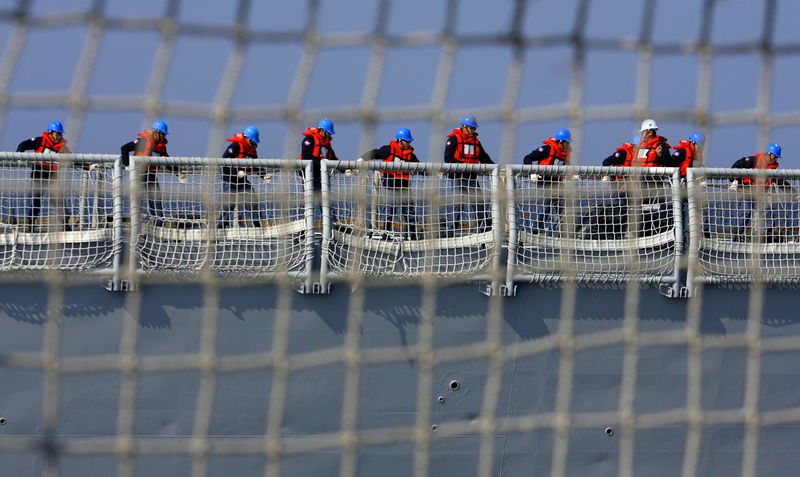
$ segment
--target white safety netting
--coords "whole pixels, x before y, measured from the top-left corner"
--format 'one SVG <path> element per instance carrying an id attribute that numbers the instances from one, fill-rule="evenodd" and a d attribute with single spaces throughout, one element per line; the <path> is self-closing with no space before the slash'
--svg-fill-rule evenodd
<path id="1" fill-rule="evenodd" d="M 515 273 L 537 281 L 553 281 L 568 277 L 586 281 L 605 283 L 623 281 L 632 278 L 639 280 L 653 279 L 657 281 L 673 276 L 681 224 L 675 213 L 676 184 L 670 172 L 648 175 L 631 174 L 630 169 L 617 169 L 615 174 L 600 168 L 592 173 L 578 174 L 579 169 L 518 166 L 509 169 L 513 180 L 513 205 L 509 221 L 516 230 L 509 247 L 509 263 Z"/>
<path id="2" fill-rule="evenodd" d="M 797 351 L 795 341 L 761 336 L 765 293 L 758 281 L 749 293 L 748 331 L 710 339 L 702 337 L 703 310 L 698 298 L 687 303 L 686 320 L 676 334 L 640 330 L 638 307 L 644 299 L 640 288 L 627 288 L 620 333 L 576 333 L 575 284 L 568 284 L 556 339 L 504 341 L 504 301 L 494 297 L 484 315 L 487 335 L 471 347 L 454 348 L 433 340 L 441 288 L 435 279 L 423 282 L 419 344 L 396 350 L 369 350 L 359 339 L 366 309 L 364 288 L 351 295 L 345 342 L 305 357 L 288 347 L 297 299 L 289 286 L 280 286 L 272 351 L 246 359 L 222 356 L 215 345 L 223 309 L 218 303 L 224 289 L 215 275 L 205 274 L 201 347 L 195 356 L 168 349 L 158 357 L 143 356 L 138 320 L 142 314 L 143 292 L 131 292 L 126 298 L 126 320 L 117 352 L 66 360 L 61 355 L 63 297 L 70 284 L 48 278 L 48 313 L 41 350 L 30 353 L 0 350 L 4 366 L 43 374 L 42 436 L 12 434 L 0 440 L 0 452 L 40 454 L 49 475 L 64 474 L 71 459 L 118 458 L 120 476 L 136 476 L 138 461 L 174 453 L 190 458 L 193 476 L 219 475 L 209 470 L 209 459 L 236 454 L 265 459 L 265 476 L 288 475 L 282 464 L 313 449 L 340 454 L 339 468 L 328 468 L 330 474 L 353 477 L 359 474 L 359 452 L 379 443 L 414 447 L 414 476 L 429 477 L 440 438 L 479 441 L 473 474 L 482 477 L 496 476 L 498 434 L 547 432 L 555 434 L 547 476 L 569 476 L 571 458 L 586 454 L 568 438 L 583 429 L 617 423 L 620 446 L 609 446 L 607 474 L 633 476 L 642 457 L 639 436 L 654 427 L 686 428 L 681 476 L 703 475 L 711 466 L 703 442 L 710 427 L 745 429 L 743 437 L 732 437 L 729 464 L 742 477 L 758 476 L 770 443 L 758 437 L 763 430 L 796 424 L 797 412 L 794 401 L 766 412 L 759 401 L 766 392 L 761 380 L 771 369 L 761 358 L 768 352 Z M 21 0 L 4 5 L 0 18 L 8 33 L 0 68 L 0 127 L 7 126 L 10 113 L 17 109 L 65 108 L 74 145 L 88 127 L 91 113 L 137 111 L 150 120 L 163 116 L 213 122 L 207 152 L 216 154 L 234 122 L 278 119 L 289 124 L 284 154 L 295 156 L 299 130 L 322 113 L 363 126 L 361 149 L 375 145 L 377 126 L 390 121 L 429 121 L 437 138 L 471 105 L 448 99 L 460 57 L 467 57 L 469 75 L 501 73 L 478 71 L 469 48 L 495 47 L 511 58 L 502 94 L 482 108 L 469 110 L 483 121 L 500 123 L 504 145 L 514 145 L 522 127 L 551 119 L 566 120 L 577 138 L 589 121 L 638 121 L 653 114 L 660 60 L 685 55 L 696 62 L 696 78 L 687 101 L 656 110 L 659 120 L 694 123 L 701 127 L 755 125 L 760 145 L 768 143 L 775 127 L 800 125 L 798 111 L 774 106 L 789 104 L 774 98 L 777 61 L 796 56 L 797 42 L 780 45 L 774 40 L 780 2 L 727 2 L 705 0 L 691 13 L 677 16 L 699 24 L 676 39 L 658 39 L 656 31 L 674 31 L 659 13 L 677 2 L 647 0 L 609 27 L 592 33 L 589 28 L 610 4 L 596 1 L 560 2 L 550 11 L 545 2 L 514 0 L 504 28 L 496 33 L 474 32 L 466 1 L 446 1 L 446 19 L 430 31 L 415 31 L 408 22 L 392 32 L 389 19 L 410 7 L 396 0 L 382 0 L 365 31 L 330 31 L 320 26 L 321 0 L 298 2 L 302 27 L 270 30 L 261 27 L 253 0 L 226 2 L 231 23 L 181 20 L 181 13 L 194 7 L 188 0 L 171 0 L 154 9 L 122 8 L 132 15 L 113 14 L 107 1 L 81 2 L 66 14 L 53 2 L 35 12 L 44 2 Z M 346 364 L 347 386 L 340 427 L 324 435 L 287 435 L 281 432 L 285 408 L 296 396 L 288 392 L 290 381 L 308 368 Z M 139 384 L 146 375 L 167 370 L 203 371 L 203 382 L 193 414 L 192 435 L 157 439 L 136 433 L 137 405 L 152 402 Z M 370 364 L 412 362 L 418 370 L 414 426 L 373 429 L 365 436 L 358 427 L 360 373 Z M 246 369 L 273 371 L 273 389 L 268 401 L 269 424 L 263 437 L 210 436 L 214 396 L 223 386 L 216 382 L 229 371 Z M 124 371 L 118 397 L 116 434 L 103 437 L 62 434 L 61 418 L 70 412 L 60 401 L 65 376 Z M 34 34 L 60 28 L 87 31 L 80 56 L 63 91 L 32 91 L 11 85 Z M 431 398 L 436 365 L 467 362 L 485 358 L 491 366 L 480 413 L 434 435 Z M 521 357 L 553 353 L 560 356 L 554 412 L 501 419 L 503 403 L 502 367 Z M 619 405 L 601 414 L 585 414 L 570 408 L 574 393 L 576 352 L 613 345 L 626 348 Z M 637 408 L 637 366 L 647 351 L 670 345 L 687 347 L 686 407 L 665 412 L 648 412 Z M 287 98 L 273 105 L 235 105 L 233 98 L 248 63 L 248 51 L 258 46 L 292 45 L 302 51 Z M 225 72 L 211 101 L 191 102 L 170 97 L 164 85 L 175 71 L 178 46 L 187 39 L 225 43 L 233 47 L 227 64 L 208 64 Z M 149 78 L 141 91 L 107 94 L 90 89 L 109 33 L 140 32 L 158 38 L 154 55 L 137 57 L 136 68 L 149 68 Z M 306 109 L 313 71 L 328 50 L 369 47 L 368 69 L 353 74 L 366 87 L 356 100 L 325 111 Z M 427 102 L 384 106 L 379 99 L 391 52 L 417 46 L 440 51 Z M 743 402 L 729 411 L 709 412 L 701 400 L 707 351 L 746 351 Z M 630 56 L 635 66 L 633 96 L 613 104 L 587 104 L 584 92 L 598 72 L 593 53 Z M 712 72 L 720 62 L 738 61 L 747 56 L 757 57 L 757 86 L 745 92 L 756 97 L 754 105 L 725 107 L 725 101 L 712 101 Z M 564 95 L 521 108 L 520 98 L 531 82 L 527 58 L 536 61 L 551 49 L 564 58 L 543 75 L 569 87 Z M 747 28 L 756 36 L 721 45 L 713 40 L 715 30 L 732 30 L 716 12 L 733 3 L 758 5 L 759 17 Z M 178 264 L 173 259 L 203 240 L 184 240 L 191 229 L 166 226 L 181 221 L 165 216 L 161 225 L 143 221 L 143 231 L 184 233 L 181 240 L 161 240 L 152 263 Z M 505 146 L 497 157 L 506 163 L 518 162 L 514 148 Z M 628 262 L 646 270 L 636 254 L 623 255 L 610 269 Z M 579 272 L 571 255 L 561 255 L 573 275 Z M 186 263 L 201 263 L 198 252 L 185 253 Z M 440 143 L 432 142 L 430 158 L 439 153 Z M 569 249 L 586 246 L 574 236 Z M 577 212 L 565 223 L 576 224 Z M 175 180 L 166 172 L 162 183 Z M 746 265 L 729 270 L 741 274 Z"/>
<path id="3" fill-rule="evenodd" d="M 383 170 L 363 169 L 364 164 L 348 163 L 335 165 L 329 171 L 328 180 L 323 183 L 323 193 L 326 198 L 324 213 L 329 217 L 326 239 L 323 246 L 326 262 L 332 271 L 365 275 L 412 276 L 423 274 L 446 275 L 475 274 L 487 268 L 496 249 L 493 207 L 500 200 L 492 190 L 491 169 L 481 166 L 482 172 L 467 172 L 443 171 L 418 165 L 385 165 Z"/>
<path id="4" fill-rule="evenodd" d="M 302 166 L 279 168 L 248 159 L 234 159 L 217 166 L 203 165 L 215 160 L 201 159 L 179 163 L 172 158 L 170 162 L 157 164 L 150 158 L 138 158 L 134 170 L 137 174 L 134 184 L 139 222 L 136 241 L 136 250 L 142 268 L 150 271 L 207 269 L 225 272 L 269 272 L 295 270 L 305 261 L 307 228 L 304 180 L 299 173 Z"/>
<path id="5" fill-rule="evenodd" d="M 759 280 L 788 284 L 800 281 L 800 175 L 793 171 L 780 171 L 770 177 L 759 178 L 743 176 L 741 171 L 694 169 L 695 180 L 691 189 L 695 202 L 692 227 L 692 237 L 695 241 L 694 253 L 700 268 L 697 272 L 703 279 L 725 283 L 749 282 Z"/>
<path id="6" fill-rule="evenodd" d="M 84 270 L 100 268 L 107 265 L 115 249 L 112 231 L 112 219 L 113 207 L 112 184 L 113 162 L 74 164 L 50 156 L 49 161 L 0 161 L 0 270 L 30 270 L 47 269 Z"/>

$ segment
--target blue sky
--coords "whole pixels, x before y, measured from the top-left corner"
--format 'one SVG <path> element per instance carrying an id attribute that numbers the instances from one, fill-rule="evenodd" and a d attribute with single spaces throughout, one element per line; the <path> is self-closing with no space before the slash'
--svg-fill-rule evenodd
<path id="1" fill-rule="evenodd" d="M 603 40 L 636 39 L 640 31 L 645 2 L 638 0 L 592 0 L 585 32 L 588 41 L 581 103 L 585 106 L 632 105 L 636 94 L 638 56 L 636 52 L 590 48 Z M 75 82 L 77 66 L 89 32 L 86 23 L 31 28 L 7 85 L 9 95 L 68 92 Z M 0 137 L 4 149 L 13 150 L 20 140 L 38 134 L 53 118 L 66 121 L 67 135 L 79 152 L 113 153 L 140 130 L 146 119 L 142 111 L 89 111 L 81 135 L 71 136 L 67 108 L 43 105 L 35 109 L 7 108 Z M 445 0 L 392 0 L 385 28 L 390 35 L 424 32 L 440 33 L 450 16 L 456 35 L 491 35 L 508 31 L 515 7 L 511 0 L 461 0 L 456 11 L 448 11 Z M 125 30 L 105 30 L 98 57 L 89 81 L 88 97 L 143 95 L 162 36 L 154 30 L 131 29 Z M 180 34 L 162 91 L 164 101 L 203 106 L 216 98 L 235 44 L 228 38 L 207 38 Z M 295 81 L 304 46 L 299 40 L 251 43 L 245 53 L 245 66 L 230 99 L 232 108 L 285 106 Z M 368 46 L 328 46 L 321 48 L 299 107 L 322 114 L 361 104 L 372 52 Z M 458 48 L 444 106 L 450 112 L 499 106 L 504 100 L 513 51 L 508 48 L 478 44 Z M 442 45 L 423 44 L 389 48 L 377 93 L 378 109 L 428 105 L 434 92 Z M 658 112 L 692 107 L 697 100 L 698 56 L 687 51 L 654 57 L 648 102 L 663 134 L 675 144 L 696 129 L 696 124 L 660 120 Z M 515 106 L 520 109 L 565 103 L 574 77 L 571 46 L 558 45 L 529 48 L 524 54 L 522 84 Z M 716 57 L 711 82 L 710 109 L 715 112 L 751 110 L 757 102 L 762 59 L 758 51 Z M 765 1 L 750 0 L 716 0 L 709 34 L 713 45 L 733 45 L 761 39 Z M 651 35 L 654 44 L 693 42 L 699 37 L 703 20 L 702 0 L 658 0 Z M 380 2 L 372 0 L 320 0 L 317 27 L 321 36 L 374 31 Z M 262 33 L 301 32 L 309 16 L 308 1 L 253 1 L 245 24 L 250 30 Z M 574 28 L 578 0 L 530 0 L 521 25 L 525 36 L 568 34 Z M 756 152 L 758 128 L 753 123 L 720 126 L 704 131 L 709 138 L 711 166 L 729 166 L 736 158 Z M 225 144 L 209 144 L 212 121 L 167 114 L 162 118 L 170 123 L 170 154 L 202 156 L 221 153 Z M 633 120 L 587 121 L 580 136 L 582 164 L 596 164 L 634 133 Z M 251 122 L 262 130 L 262 157 L 296 157 L 301 136 L 280 117 L 272 116 L 229 124 L 229 134 Z M 774 112 L 800 111 L 800 97 L 795 90 L 800 74 L 800 54 L 776 56 L 769 105 Z M 181 25 L 230 26 L 236 21 L 236 1 L 180 0 L 177 15 Z M 428 120 L 380 123 L 374 146 L 386 143 L 397 127 L 410 127 L 418 140 L 414 143 L 423 161 L 439 161 L 443 136 L 432 137 Z M 521 124 L 511 147 L 514 163 L 559 127 L 570 127 L 567 117 Z M 161 18 L 172 0 L 105 1 L 103 15 L 106 19 Z M 772 33 L 775 46 L 800 45 L 800 30 L 794 25 L 800 16 L 800 1 L 777 0 L 778 15 Z M 331 112 L 337 128 L 334 146 L 341 158 L 356 158 L 363 129 L 361 122 L 340 120 Z M 31 0 L 29 15 L 65 18 L 68 13 L 89 11 L 94 0 Z M 775 128 L 770 139 L 784 146 L 783 167 L 798 167 L 793 161 L 800 144 L 797 126 Z M 480 132 L 486 149 L 499 160 L 504 138 L 501 124 L 484 120 Z M 8 61 L 8 41 L 15 27 L 8 14 L 0 19 L 0 39 L 4 44 L 3 62 Z M 17 1 L 0 0 L 0 12 L 17 9 Z"/>

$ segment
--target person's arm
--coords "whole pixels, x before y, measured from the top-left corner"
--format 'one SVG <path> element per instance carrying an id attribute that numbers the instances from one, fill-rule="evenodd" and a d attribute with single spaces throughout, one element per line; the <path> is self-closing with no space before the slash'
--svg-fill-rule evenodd
<path id="1" fill-rule="evenodd" d="M 622 166 L 626 159 L 627 155 L 626 151 L 622 150 L 623 151 L 617 151 L 603 160 L 602 165 L 606 167 L 617 166 Z"/>
<path id="2" fill-rule="evenodd" d="M 315 139 L 311 136 L 304 136 L 301 145 L 301 158 L 305 160 L 311 160 L 315 159 L 313 153 L 315 146 Z"/>
<path id="3" fill-rule="evenodd" d="M 38 137 L 32 138 L 22 141 L 18 146 L 16 152 L 24 152 L 37 149 L 41 146 L 42 140 L 42 136 Z"/>
<path id="4" fill-rule="evenodd" d="M 138 139 L 127 143 L 121 146 L 121 155 L 123 168 L 129 166 L 130 160 L 130 156 L 129 158 L 131 152 L 135 152 L 137 145 Z"/>
<path id="5" fill-rule="evenodd" d="M 382 146 L 382 147 L 365 152 L 362 156 L 359 156 L 365 160 L 384 160 L 388 158 L 391 153 L 391 148 L 387 145 Z"/>
<path id="6" fill-rule="evenodd" d="M 414 153 L 412 153 L 410 157 L 410 158 L 409 162 L 413 162 L 417 163 L 420 162 L 416 154 Z"/>
<path id="7" fill-rule="evenodd" d="M 444 163 L 456 163 L 455 154 L 458 143 L 457 139 L 454 137 L 448 137 L 445 145 L 444 154 Z"/>
<path id="8" fill-rule="evenodd" d="M 550 155 L 550 145 L 544 145 L 534 150 L 523 158 L 523 164 L 530 165 L 536 163 L 546 158 Z"/>
<path id="9" fill-rule="evenodd" d="M 230 181 L 236 176 L 240 169 L 237 166 L 226 165 L 221 168 L 223 179 Z M 230 143 L 226 149 L 223 153 L 222 158 L 238 158 L 240 150 L 239 144 L 235 143 Z"/>
<path id="10" fill-rule="evenodd" d="M 495 164 L 494 162 L 490 157 L 483 146 L 481 144 L 481 149 L 480 147 L 481 152 L 479 158 L 479 162 L 482 164 Z"/>
<path id="11" fill-rule="evenodd" d="M 657 147 L 657 152 L 656 162 L 662 166 L 669 167 L 672 163 L 671 155 L 670 150 L 670 146 L 665 142 L 661 142 Z M 658 151 L 659 147 L 661 151 Z"/>
<path id="12" fill-rule="evenodd" d="M 230 143 L 230 144 L 223 153 L 222 158 L 238 158 L 240 151 L 240 147 L 238 143 Z"/>
<path id="13" fill-rule="evenodd" d="M 742 168 L 747 169 L 751 169 L 755 167 L 755 156 L 750 156 L 748 157 L 744 157 L 736 161 L 731 167 L 737 169 Z"/>
<path id="14" fill-rule="evenodd" d="M 686 158 L 686 151 L 683 149 L 676 149 L 672 154 L 669 161 L 668 166 L 678 166 L 684 162 Z"/>

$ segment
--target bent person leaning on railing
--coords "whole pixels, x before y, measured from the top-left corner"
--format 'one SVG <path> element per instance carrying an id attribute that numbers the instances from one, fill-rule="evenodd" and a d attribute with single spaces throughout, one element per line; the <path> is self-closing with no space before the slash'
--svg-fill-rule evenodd
<path id="1" fill-rule="evenodd" d="M 32 181 L 30 196 L 31 203 L 29 213 L 23 212 L 22 216 L 27 231 L 31 232 L 36 230 L 36 225 L 40 218 L 42 206 L 42 200 L 45 195 L 49 195 L 51 216 L 54 210 L 60 214 L 57 219 L 61 223 L 48 225 L 62 225 L 65 230 L 70 230 L 70 214 L 65 199 L 65 195 L 58 182 L 59 166 L 58 162 L 39 161 L 32 163 L 31 177 Z M 20 143 L 17 148 L 17 152 L 33 151 L 37 153 L 71 153 L 63 136 L 64 130 L 62 123 L 58 121 L 52 121 L 41 136 L 31 138 Z"/>
<path id="2" fill-rule="evenodd" d="M 385 194 L 378 223 L 371 225 L 383 231 L 374 234 L 373 238 L 387 239 L 392 235 L 395 223 L 400 223 L 401 233 L 413 241 L 422 238 L 417 226 L 416 209 L 414 205 L 414 198 L 410 197 L 411 177 L 407 171 L 381 171 L 381 185 Z M 418 159 L 411 144 L 413 138 L 410 129 L 402 128 L 396 131 L 393 141 L 379 148 L 368 151 L 360 156 L 365 160 L 379 160 L 385 162 L 396 162 L 419 163 Z"/>
<path id="3" fill-rule="evenodd" d="M 133 152 L 135 156 L 147 156 L 168 157 L 166 146 L 168 142 L 166 137 L 169 133 L 167 123 L 161 120 L 156 120 L 150 128 L 138 134 L 136 139 L 123 145 L 121 151 L 122 165 L 126 167 L 129 165 L 129 155 Z M 140 167 L 134 172 L 139 174 L 140 180 L 145 192 L 146 210 L 148 215 L 155 218 L 155 226 L 163 225 L 164 214 L 162 198 L 157 174 L 160 170 L 159 166 L 148 165 Z M 173 167 L 167 169 L 177 172 Z"/>

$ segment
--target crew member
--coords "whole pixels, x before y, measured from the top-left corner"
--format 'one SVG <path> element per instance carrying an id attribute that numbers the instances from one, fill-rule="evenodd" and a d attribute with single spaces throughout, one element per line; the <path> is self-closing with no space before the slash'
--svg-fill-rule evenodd
<path id="1" fill-rule="evenodd" d="M 666 167 L 672 165 L 670 153 L 670 148 L 666 138 L 658 135 L 658 126 L 654 119 L 647 119 L 642 122 L 640 130 L 642 140 L 638 145 L 638 149 L 636 155 L 629 155 L 623 166 L 638 167 Z"/>
<path id="2" fill-rule="evenodd" d="M 136 139 L 123 145 L 121 149 L 122 166 L 128 166 L 130 161 L 129 155 L 133 152 L 135 156 L 147 156 L 168 157 L 166 146 L 168 142 L 166 137 L 169 133 L 167 123 L 162 120 L 157 120 L 152 123 L 151 127 L 138 134 Z M 163 224 L 164 215 L 157 173 L 161 168 L 156 165 L 146 165 L 138 168 L 137 173 L 145 192 L 146 212 L 148 216 L 155 217 L 155 224 L 159 226 Z M 174 171 L 176 169 L 168 166 L 166 170 Z"/>
<path id="3" fill-rule="evenodd" d="M 606 167 L 615 166 L 623 166 L 629 158 L 635 155 L 635 149 L 641 141 L 641 136 L 635 136 L 632 140 L 632 142 L 623 143 L 620 147 L 616 148 L 615 152 L 603 160 L 602 165 Z"/>
<path id="4" fill-rule="evenodd" d="M 705 138 L 703 134 L 699 132 L 693 132 L 687 141 L 679 140 L 679 144 L 673 147 L 674 151 L 672 154 L 672 165 L 680 167 L 680 174 L 682 178 L 686 178 L 686 169 L 694 167 L 696 162 L 700 165 L 702 161 L 702 150 Z"/>
<path id="5" fill-rule="evenodd" d="M 570 161 L 571 145 L 572 140 L 571 133 L 568 129 L 559 129 L 554 136 L 542 141 L 543 145 L 535 149 L 523 158 L 523 163 L 527 165 L 536 164 L 544 166 L 547 165 L 569 165 Z"/>
<path id="6" fill-rule="evenodd" d="M 252 196 L 253 188 L 252 184 L 248 179 L 248 175 L 257 172 L 248 167 L 226 165 L 222 167 L 221 174 L 224 196 L 231 196 L 232 200 L 224 200 L 219 228 L 229 228 L 233 209 L 240 207 L 238 215 L 235 219 L 236 223 L 241 219 L 246 211 L 251 213 L 252 222 L 255 227 L 261 227 L 260 215 L 258 209 L 258 204 L 254 201 Z M 253 126 L 247 126 L 243 131 L 235 133 L 232 137 L 226 140 L 231 143 L 222 154 L 222 158 L 258 158 L 257 149 L 260 139 L 259 130 Z"/>
<path id="7" fill-rule="evenodd" d="M 409 190 L 411 183 L 410 174 L 405 171 L 381 171 L 381 182 L 387 193 L 387 199 L 385 207 L 385 213 L 379 228 L 387 231 L 391 229 L 394 220 L 399 214 L 401 222 L 405 225 L 404 230 L 412 240 L 419 238 L 417 232 L 414 207 L 409 195 Z M 396 132 L 393 140 L 389 144 L 362 154 L 361 158 L 365 160 L 378 160 L 386 162 L 404 162 L 415 163 L 419 162 L 411 144 L 414 140 L 410 130 L 406 128 L 400 128 Z"/>
<path id="8" fill-rule="evenodd" d="M 332 137 L 335 133 L 333 121 L 327 118 L 322 118 L 315 128 L 309 128 L 301 134 L 304 136 L 301 144 L 301 152 L 300 159 L 313 161 L 312 171 L 313 189 L 317 191 L 321 190 L 321 181 L 320 160 L 338 160 L 334 151 L 331 145 Z"/>
<path id="9" fill-rule="evenodd" d="M 779 166 L 778 159 L 780 159 L 782 150 L 780 145 L 774 143 L 768 145 L 764 153 L 757 153 L 752 156 L 744 157 L 736 161 L 731 167 L 737 169 L 777 169 Z M 774 185 L 778 187 L 791 189 L 791 184 L 787 181 L 783 179 L 775 178 L 760 179 L 748 177 L 741 178 L 741 184 L 750 186 L 755 185 L 762 185 L 767 186 Z M 734 191 L 737 190 L 740 180 L 733 180 L 729 188 Z"/>
<path id="10" fill-rule="evenodd" d="M 535 164 L 547 166 L 569 165 L 572 139 L 570 130 L 561 128 L 557 131 L 554 136 L 542 141 L 542 145 L 534 150 L 523 158 L 523 163 L 527 165 Z M 542 199 L 537 208 L 536 219 L 532 233 L 538 233 L 548 230 L 555 233 L 558 229 L 558 225 L 563 207 L 562 200 L 557 193 Z M 534 173 L 529 176 L 532 183 L 537 183 L 543 179 L 546 186 L 556 184 L 561 180 L 561 176 L 547 176 Z"/>
<path id="11" fill-rule="evenodd" d="M 444 153 L 444 163 L 473 164 L 495 164 L 492 160 L 479 141 L 477 130 L 479 126 L 475 117 L 471 115 L 467 115 L 462 118 L 459 129 L 454 129 L 447 137 Z M 466 195 L 472 203 L 472 196 L 480 196 L 483 191 L 478 181 L 478 175 L 473 172 L 450 172 L 446 175 L 451 179 L 455 193 Z M 464 229 L 463 221 L 468 218 L 472 207 L 459 204 L 453 207 L 445 216 L 445 236 L 454 236 L 455 230 Z M 486 206 L 482 198 L 476 197 L 474 209 L 478 224 L 478 232 L 484 231 L 491 226 L 491 218 L 487 217 Z"/>
<path id="12" fill-rule="evenodd" d="M 56 186 L 59 166 L 57 162 L 37 161 L 32 164 L 31 176 L 32 182 L 30 214 L 25 214 L 29 232 L 34 230 L 34 222 L 39 216 L 41 212 L 42 197 L 45 193 L 49 194 L 51 204 L 56 210 L 61 212 L 61 220 L 66 230 L 70 230 L 69 220 L 70 214 L 65 202 L 63 191 L 58 191 Z M 51 121 L 41 136 L 31 138 L 21 142 L 17 148 L 17 152 L 33 151 L 37 153 L 71 153 L 64 138 L 64 129 L 62 123 L 58 121 Z"/>

